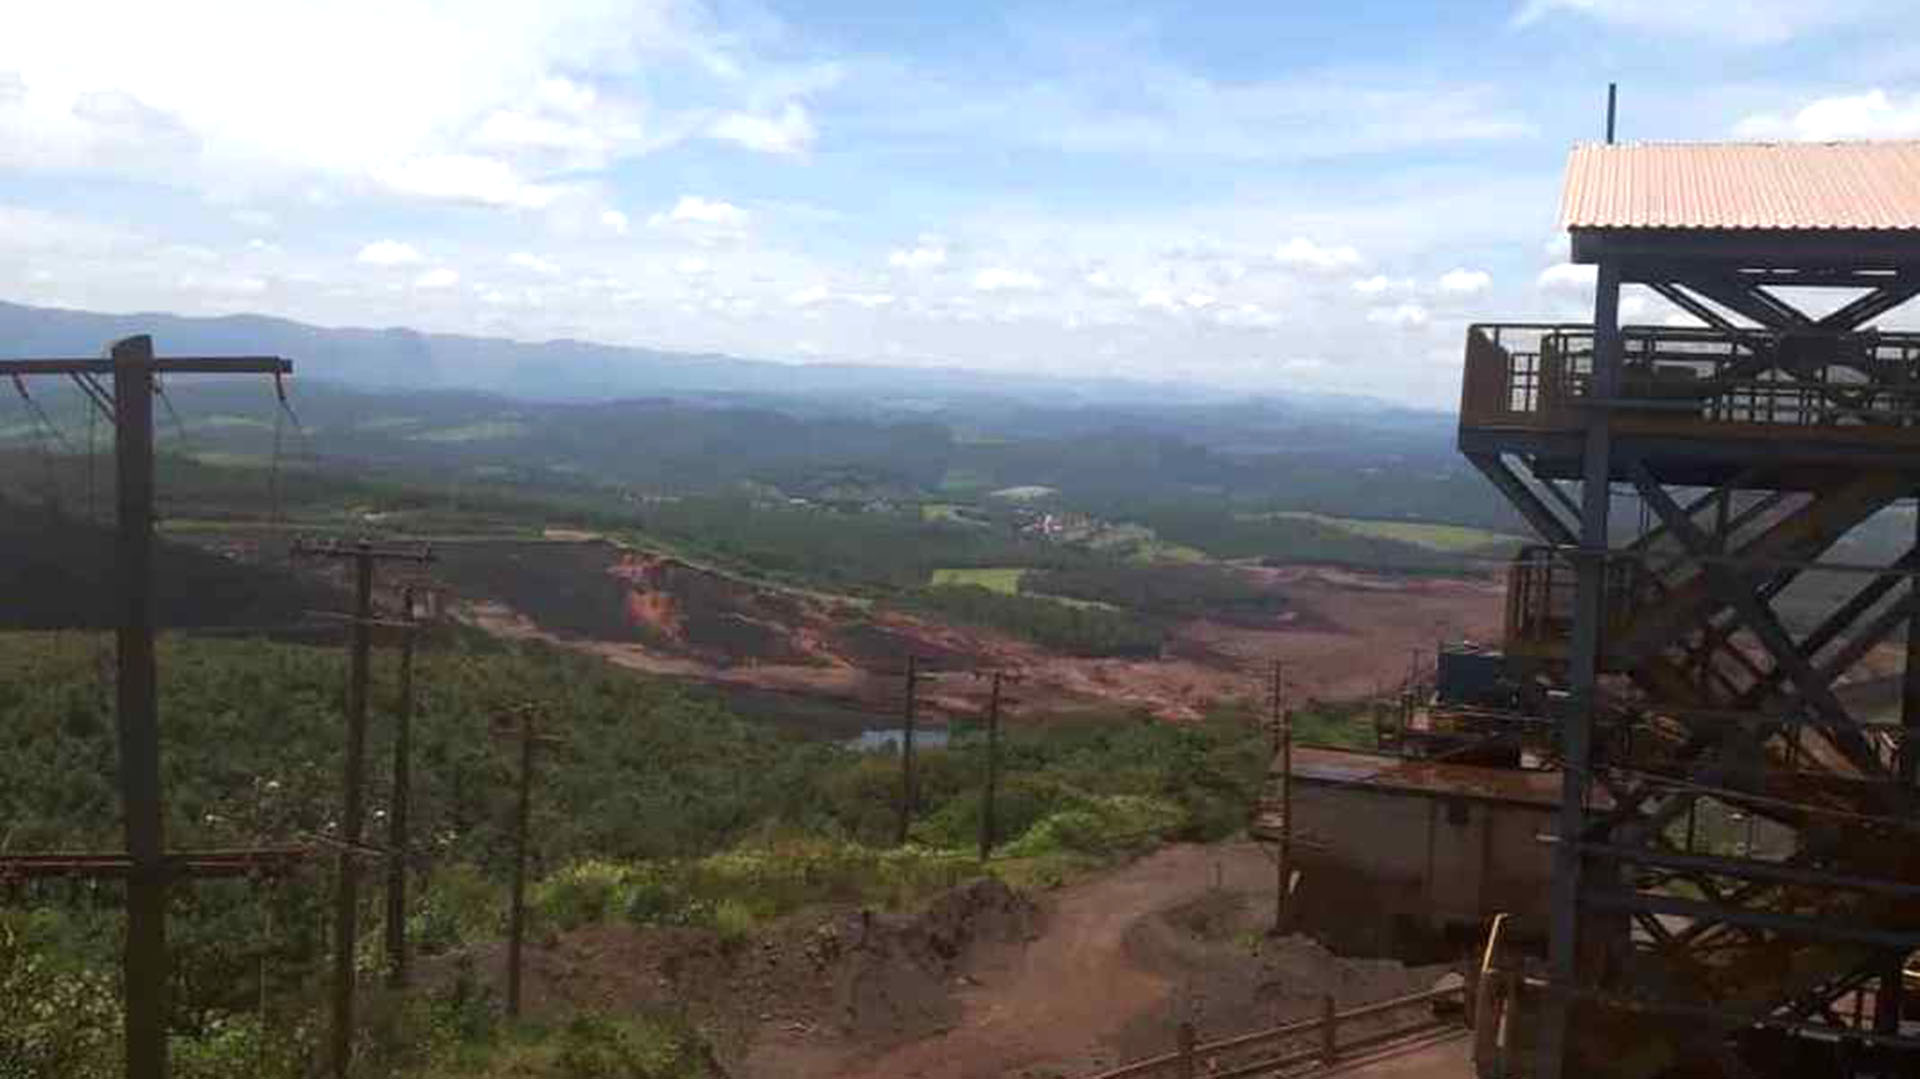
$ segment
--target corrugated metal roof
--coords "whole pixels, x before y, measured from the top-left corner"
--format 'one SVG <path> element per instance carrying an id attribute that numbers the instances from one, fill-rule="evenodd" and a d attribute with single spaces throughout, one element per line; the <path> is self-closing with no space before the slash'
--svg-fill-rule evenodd
<path id="1" fill-rule="evenodd" d="M 1821 230 L 1920 230 L 1920 140 L 1830 143 L 1721 143 L 1579 144 L 1570 155 L 1562 201 L 1561 226 L 1570 229 Z"/>

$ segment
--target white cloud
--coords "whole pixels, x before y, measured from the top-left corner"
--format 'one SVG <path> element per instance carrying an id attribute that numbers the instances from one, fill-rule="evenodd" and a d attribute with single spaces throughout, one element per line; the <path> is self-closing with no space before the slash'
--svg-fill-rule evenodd
<path id="1" fill-rule="evenodd" d="M 1176 303 L 1173 296 L 1164 289 L 1150 289 L 1140 293 L 1137 298 L 1138 305 L 1142 308 L 1150 310 L 1171 311 L 1176 310 Z"/>
<path id="2" fill-rule="evenodd" d="M 1597 266 L 1562 262 L 1549 267 L 1539 273 L 1536 281 L 1537 287 L 1549 292 L 1572 293 L 1590 292 L 1593 288 L 1597 275 Z"/>
<path id="3" fill-rule="evenodd" d="M 1371 323 L 1406 328 L 1412 328 L 1425 325 L 1429 320 L 1429 312 L 1421 305 L 1409 302 L 1387 307 L 1378 307 L 1367 311 L 1366 320 Z"/>
<path id="4" fill-rule="evenodd" d="M 789 306 L 800 308 L 812 307 L 823 303 L 829 299 L 829 290 L 823 285 L 812 285 L 793 291 L 787 295 L 786 301 Z"/>
<path id="5" fill-rule="evenodd" d="M 1375 275 L 1370 277 L 1354 281 L 1352 287 L 1354 291 L 1363 295 L 1378 295 L 1391 291 L 1411 287 L 1411 280 L 1391 278 L 1385 275 Z"/>
<path id="6" fill-rule="evenodd" d="M 1912 138 L 1920 135 L 1920 94 L 1909 95 L 1905 100 L 1896 100 L 1879 88 L 1855 95 L 1827 97 L 1815 100 L 1792 114 L 1763 113 L 1747 116 L 1736 125 L 1735 132 L 1741 138 L 1824 141 L 1850 139 Z"/>
<path id="7" fill-rule="evenodd" d="M 525 176 L 553 159 L 595 168 L 699 133 L 710 121 L 809 89 L 806 72 L 820 65 L 756 56 L 755 48 L 775 35 L 698 0 L 581 0 L 541 4 L 423 0 L 333 0 L 324 4 L 279 0 L 185 0 L 163 5 L 87 2 L 35 6 L 30 17 L 10 19 L 0 40 L 0 156 L 30 168 L 158 176 L 248 190 L 297 190 L 310 180 L 354 190 L 368 180 L 405 189 L 453 187 L 457 197 L 519 207 L 540 197 L 521 186 L 415 178 L 414 159 L 490 155 Z M 799 139 L 786 109 L 765 118 L 775 138 Z M 147 149 L 136 164 L 122 150 Z"/>
<path id="8" fill-rule="evenodd" d="M 682 276 L 698 276 L 706 274 L 710 269 L 710 265 L 707 260 L 696 256 L 690 256 L 679 259 L 674 266 L 676 272 Z"/>
<path id="9" fill-rule="evenodd" d="M 617 209 L 609 209 L 602 212 L 600 216 L 600 223 L 606 228 L 617 235 L 626 236 L 630 227 L 630 220 L 627 214 Z"/>
<path id="10" fill-rule="evenodd" d="M 1269 328 L 1280 324 L 1282 320 L 1278 313 L 1256 304 L 1244 303 L 1237 305 L 1218 309 L 1214 314 L 1215 321 L 1222 325 L 1239 328 L 1260 329 Z"/>
<path id="11" fill-rule="evenodd" d="M 379 182 L 398 193 L 433 200 L 507 208 L 538 209 L 549 205 L 558 194 L 554 188 L 531 183 L 523 179 L 512 166 L 496 158 L 475 155 L 455 154 L 415 157 L 395 166 L 377 169 L 373 175 Z"/>
<path id="12" fill-rule="evenodd" d="M 892 251 L 888 258 L 889 265 L 898 269 L 917 271 L 939 268 L 946 263 L 948 254 L 945 244 L 937 237 L 922 234 L 913 248 Z"/>
<path id="13" fill-rule="evenodd" d="M 1098 269 L 1085 273 L 1082 280 L 1090 289 L 1098 293 L 1113 294 L 1124 292 L 1124 288 L 1120 285 L 1109 272 L 1103 269 Z"/>
<path id="14" fill-rule="evenodd" d="M 1280 245 L 1274 253 L 1275 259 L 1284 265 L 1303 268 L 1319 272 L 1325 272 L 1355 267 L 1362 262 L 1361 254 L 1353 247 L 1344 245 L 1324 246 L 1304 237 L 1296 237 Z"/>
<path id="15" fill-rule="evenodd" d="M 413 265 L 424 261 L 422 254 L 410 244 L 392 240 L 380 240 L 369 243 L 362 247 L 356 256 L 356 261 L 369 265 L 388 266 Z"/>
<path id="16" fill-rule="evenodd" d="M 428 271 L 417 278 L 414 283 L 416 288 L 425 289 L 444 289 L 449 288 L 457 284 L 460 278 L 457 272 L 449 268 L 442 267 Z"/>
<path id="17" fill-rule="evenodd" d="M 743 231 L 750 217 L 745 210 L 727 201 L 683 194 L 670 210 L 654 213 L 649 219 L 649 225 L 656 227 L 678 226 L 726 232 Z"/>
<path id="18" fill-rule="evenodd" d="M 1218 302 L 1217 297 L 1203 293 L 1195 292 L 1185 296 L 1182 301 L 1189 309 L 1201 310 L 1212 306 Z"/>
<path id="19" fill-rule="evenodd" d="M 508 257 L 508 262 L 517 267 L 544 276 L 558 275 L 560 267 L 552 261 L 528 252 L 515 252 Z"/>
<path id="20" fill-rule="evenodd" d="M 892 305 L 895 301 L 896 297 L 889 293 L 878 292 L 874 293 L 849 293 L 843 298 L 857 306 L 868 309 L 875 309 Z"/>
<path id="21" fill-rule="evenodd" d="M 1560 14 L 1581 15 L 1596 21 L 1652 33 L 1716 37 L 1747 45 L 1775 44 L 1801 36 L 1807 32 L 1852 21 L 1877 7 L 1875 0 L 1821 0 L 1812 4 L 1797 0 L 1720 0 L 1714 3 L 1694 3 L 1672 0 L 1526 0 L 1514 15 L 1513 24 L 1526 27 Z"/>
<path id="22" fill-rule="evenodd" d="M 990 267 L 979 270 L 973 278 L 973 288 L 977 291 L 990 293 L 1035 291 L 1042 287 L 1042 281 L 1037 275 L 1027 270 L 998 267 Z"/>
<path id="23" fill-rule="evenodd" d="M 744 112 L 730 112 L 719 117 L 708 127 L 707 134 L 714 139 L 731 143 L 759 152 L 777 154 L 794 154 L 806 150 L 816 138 L 817 132 L 805 108 L 796 102 L 789 102 L 775 115 L 760 115 Z"/>
<path id="24" fill-rule="evenodd" d="M 1439 278 L 1438 285 L 1442 292 L 1461 294 L 1474 294 L 1484 291 L 1490 287 L 1492 280 L 1490 274 L 1484 271 L 1457 268 L 1447 272 Z"/>

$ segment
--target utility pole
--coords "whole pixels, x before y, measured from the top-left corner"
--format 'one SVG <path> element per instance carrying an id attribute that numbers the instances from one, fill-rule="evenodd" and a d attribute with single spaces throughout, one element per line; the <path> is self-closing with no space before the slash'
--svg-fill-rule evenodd
<path id="1" fill-rule="evenodd" d="M 1000 721 L 1002 694 L 1003 672 L 996 670 L 991 673 L 991 686 L 988 710 L 988 741 L 985 785 L 980 824 L 979 847 L 979 860 L 986 862 L 996 841 L 996 818 L 995 814 L 998 778 Z"/>
<path id="2" fill-rule="evenodd" d="M 127 885 L 126 1001 L 127 1074 L 162 1079 L 167 1074 L 166 1031 L 168 964 L 166 940 L 167 883 L 165 869 L 153 597 L 154 498 L 153 353 L 151 338 L 139 335 L 116 343 L 111 349 L 116 436 L 117 560 L 122 607 L 118 636 L 117 712 L 124 825 L 131 870 Z M 136 1055 L 151 1064 L 135 1065 Z"/>
<path id="3" fill-rule="evenodd" d="M 386 939 L 389 967 L 389 986 L 404 989 L 409 979 L 406 923 L 406 892 L 409 846 L 411 729 L 414 709 L 413 662 L 419 626 L 414 613 L 415 589 L 409 585 L 402 593 L 403 619 L 410 627 L 403 632 L 399 665 L 399 686 L 394 730 L 392 788 L 389 823 L 386 907 Z"/>
<path id="4" fill-rule="evenodd" d="M 336 1079 L 345 1079 L 351 1066 L 354 1020 L 354 955 L 358 929 L 358 897 L 364 806 L 366 736 L 372 630 L 378 625 L 406 629 L 409 623 L 377 621 L 372 598 L 377 564 L 382 561 L 430 562 L 433 556 L 427 551 L 377 547 L 369 540 L 347 544 L 330 541 L 318 544 L 298 542 L 293 546 L 295 555 L 349 560 L 354 568 L 355 609 L 351 619 L 351 649 L 347 712 L 347 742 L 343 774 L 343 806 L 335 899 L 332 986 L 331 1068 Z"/>
<path id="5" fill-rule="evenodd" d="M 525 885 L 530 846 L 531 793 L 534 780 L 534 746 L 538 742 L 555 743 L 558 739 L 538 734 L 535 707 L 529 703 L 517 708 L 518 725 L 496 727 L 496 735 L 517 736 L 519 743 L 519 758 L 514 843 L 515 849 L 509 918 L 507 989 L 506 1013 L 511 1018 L 519 1018 L 521 1011 L 522 961 L 525 931 Z"/>
<path id="6" fill-rule="evenodd" d="M 127 930 L 123 954 L 125 994 L 125 1073 L 128 1079 L 164 1079 L 167 1074 L 166 1020 L 169 971 L 165 927 L 169 870 L 164 838 L 153 604 L 154 490 L 153 400 L 157 373 L 272 374 L 277 378 L 291 372 L 291 363 L 278 357 L 155 357 L 151 336 L 137 335 L 113 343 L 106 359 L 27 359 L 0 361 L 0 372 L 22 386 L 25 375 L 68 376 L 98 412 L 109 417 L 116 431 L 116 581 L 119 593 L 116 699 L 119 774 L 124 824 Z M 111 377 L 111 390 L 98 380 Z"/>
<path id="7" fill-rule="evenodd" d="M 1291 924 L 1291 899 L 1293 868 L 1293 839 L 1294 831 L 1292 790 L 1293 782 L 1293 726 L 1291 709 L 1280 714 L 1278 727 L 1280 734 L 1280 773 L 1282 826 L 1278 843 L 1277 870 L 1277 892 L 1274 929 L 1276 934 L 1288 932 Z"/>
<path id="8" fill-rule="evenodd" d="M 1284 686 L 1283 678 L 1284 666 L 1282 661 L 1275 659 L 1271 663 L 1269 702 L 1269 724 L 1272 742 L 1272 753 L 1277 755 L 1281 748 L 1281 726 Z"/>
<path id="9" fill-rule="evenodd" d="M 896 845 L 905 845 L 908 841 L 911 818 L 916 797 L 915 727 L 916 716 L 917 658 L 910 653 L 906 658 L 905 681 L 905 700 L 903 713 L 901 791 L 896 840 Z"/>

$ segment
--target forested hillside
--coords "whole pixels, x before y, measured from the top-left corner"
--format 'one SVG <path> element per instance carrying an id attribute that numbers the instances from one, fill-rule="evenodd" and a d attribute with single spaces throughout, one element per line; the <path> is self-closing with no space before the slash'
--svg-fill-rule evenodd
<path id="1" fill-rule="evenodd" d="M 962 726 L 948 748 L 923 751 L 913 847 L 882 859 L 896 821 L 895 757 L 791 736 L 726 709 L 710 694 L 648 681 L 563 653 L 506 649 L 464 635 L 435 642 L 420 658 L 413 822 L 418 846 L 410 927 L 427 959 L 493 939 L 501 927 L 511 822 L 512 746 L 489 732 L 509 710 L 531 702 L 558 743 L 543 752 L 533 824 L 538 932 L 603 918 L 627 925 L 673 924 L 738 936 L 798 906 L 856 894 L 885 906 L 974 873 L 984 741 Z M 168 843 L 181 849 L 312 842 L 337 828 L 345 658 L 337 648 L 169 638 L 160 653 Z M 1227 716 L 1192 728 L 1121 716 L 1015 726 L 1004 745 L 999 835 L 1006 851 L 985 872 L 1059 874 L 1161 836 L 1212 837 L 1239 828 L 1264 768 L 1263 736 L 1247 719 Z M 206 883 L 180 888 L 173 923 L 179 965 L 177 1074 L 187 1079 L 295 1076 L 314 1058 L 328 856 L 287 886 Z M 0 635 L 0 704 L 15 750 L 0 759 L 0 847 L 15 852 L 112 848 L 120 841 L 105 636 L 68 633 Z M 27 884 L 0 918 L 0 999 L 61 1001 L 60 1008 L 0 1014 L 0 1057 L 80 1079 L 118 1074 L 113 970 L 118 918 L 109 893 Z M 497 999 L 484 992 L 369 1021 L 369 1074 L 431 1074 L 454 1058 L 483 1061 L 512 1042 L 497 1024 Z M 384 760 L 395 660 L 378 656 L 369 841 L 379 841 L 390 790 Z M 753 851 L 770 843 L 815 854 L 772 861 L 711 861 L 717 850 Z M 382 928 L 363 922 L 369 964 Z"/>

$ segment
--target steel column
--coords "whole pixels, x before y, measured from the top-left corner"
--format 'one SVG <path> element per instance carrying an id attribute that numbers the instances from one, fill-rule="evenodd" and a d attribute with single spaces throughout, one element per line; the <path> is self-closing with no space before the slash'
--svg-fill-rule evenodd
<path id="1" fill-rule="evenodd" d="M 1564 1073 L 1571 992 L 1580 982 L 1579 906 L 1584 862 L 1580 847 L 1586 828 L 1584 805 L 1592 762 L 1592 734 L 1598 707 L 1597 686 L 1605 611 L 1606 558 L 1609 547 L 1611 452 L 1611 413 L 1596 408 L 1588 413 L 1584 440 L 1580 558 L 1577 568 L 1574 629 L 1568 656 L 1572 711 L 1562 728 L 1563 772 L 1550 900 L 1549 957 L 1551 982 L 1539 1045 L 1539 1079 L 1561 1079 Z M 1618 316 L 1621 276 L 1619 264 L 1606 260 L 1597 267 L 1591 396 L 1606 401 L 1617 396 L 1621 350 Z"/>

